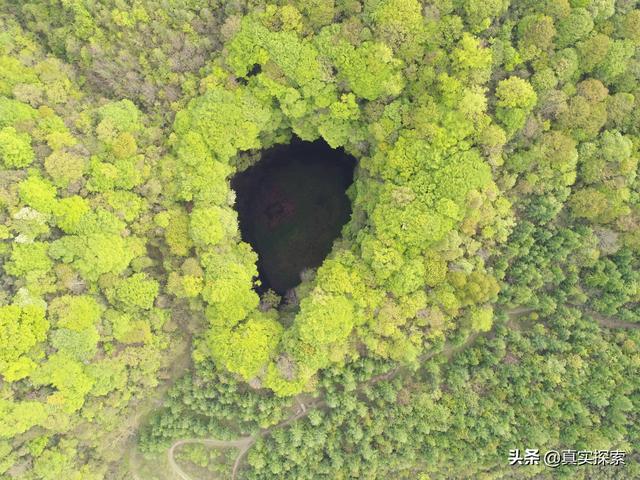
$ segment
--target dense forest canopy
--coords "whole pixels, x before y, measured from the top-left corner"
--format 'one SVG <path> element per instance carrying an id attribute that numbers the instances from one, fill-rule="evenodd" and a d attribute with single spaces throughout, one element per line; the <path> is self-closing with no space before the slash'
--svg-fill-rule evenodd
<path id="1" fill-rule="evenodd" d="M 255 0 L 0 0 L 0 479 L 59 480 L 210 478 L 287 479 L 640 478 L 640 351 L 640 5 L 634 0 Z M 259 288 L 258 255 L 240 234 L 233 176 L 259 163 L 265 151 L 294 141 L 321 142 L 356 159 L 353 183 L 348 190 L 352 214 L 320 267 L 306 270 L 285 303 L 277 293 Z M 507 456 L 512 449 L 625 450 L 625 466 L 509 466 Z"/>

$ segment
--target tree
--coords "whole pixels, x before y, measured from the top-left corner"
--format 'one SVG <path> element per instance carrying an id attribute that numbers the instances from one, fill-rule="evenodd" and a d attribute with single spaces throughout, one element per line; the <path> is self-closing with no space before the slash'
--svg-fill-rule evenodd
<path id="1" fill-rule="evenodd" d="M 520 51 L 523 59 L 528 60 L 538 57 L 541 53 L 549 51 L 553 46 L 553 42 L 557 32 L 553 20 L 549 15 L 529 15 L 521 19 L 518 25 L 518 41 Z"/>
<path id="2" fill-rule="evenodd" d="M 322 296 L 318 295 L 306 299 L 301 302 L 301 311 L 298 329 L 301 340 L 311 345 L 325 345 L 341 341 L 349 335 L 353 326 L 354 309 L 352 304 L 347 298 L 339 296 Z"/>
<path id="3" fill-rule="evenodd" d="M 4 130 L 7 127 L 13 127 L 18 124 L 32 120 L 37 116 L 36 110 L 24 103 L 4 96 L 0 96 L 0 129 Z"/>
<path id="4" fill-rule="evenodd" d="M 558 32 L 557 40 L 559 47 L 565 47 L 572 44 L 586 37 L 594 28 L 594 23 L 591 15 L 585 8 L 577 8 L 572 10 L 569 15 L 559 20 L 557 28 Z"/>
<path id="5" fill-rule="evenodd" d="M 90 392 L 91 396 L 104 396 L 114 391 L 121 391 L 126 387 L 127 379 L 127 368 L 118 358 L 105 359 L 92 363 L 87 368 L 88 375 L 94 379 L 94 383 Z"/>
<path id="6" fill-rule="evenodd" d="M 132 276 L 118 282 L 115 287 L 115 299 L 123 304 L 124 307 L 130 309 L 139 309 L 148 310 L 152 308 L 154 300 L 158 294 L 159 288 L 158 282 L 152 278 L 148 278 L 146 274 L 142 273 L 135 273 Z"/>
<path id="7" fill-rule="evenodd" d="M 108 314 L 108 318 L 111 323 L 113 337 L 118 341 L 125 344 L 142 343 L 149 342 L 152 338 L 150 326 L 146 319 L 132 318 L 132 314 L 126 313 L 121 313 L 111 310 Z"/>
<path id="8" fill-rule="evenodd" d="M 49 307 L 49 317 L 56 329 L 51 336 L 51 343 L 57 350 L 81 360 L 88 360 L 94 357 L 100 337 L 98 329 L 101 315 L 103 308 L 94 298 L 86 295 L 76 296 L 66 295 L 55 298 Z"/>
<path id="9" fill-rule="evenodd" d="M 84 278 L 94 281 L 103 274 L 108 273 L 121 274 L 135 256 L 143 255 L 144 249 L 143 243 L 137 238 L 133 237 L 123 238 L 119 235 L 92 233 L 87 235 L 70 235 L 54 241 L 49 248 L 49 253 L 51 257 L 64 263 L 70 263 Z"/>
<path id="10" fill-rule="evenodd" d="M 479 32 L 488 28 L 493 20 L 501 15 L 508 8 L 508 3 L 503 0 L 492 0 L 488 1 L 474 0 L 463 0 L 458 3 L 466 16 L 466 20 L 473 32 Z"/>
<path id="11" fill-rule="evenodd" d="M 49 306 L 49 317 L 54 320 L 54 326 L 66 328 L 77 331 L 81 331 L 95 326 L 101 316 L 102 307 L 93 297 L 85 295 L 76 296 L 66 295 L 55 298 Z"/>
<path id="12" fill-rule="evenodd" d="M 635 51 L 635 46 L 630 40 L 614 40 L 611 44 L 602 62 L 596 67 L 595 72 L 604 82 L 611 83 L 615 81 L 627 70 L 630 61 Z"/>
<path id="13" fill-rule="evenodd" d="M 27 377 L 36 366 L 35 362 L 29 358 L 28 354 L 36 345 L 45 340 L 46 334 L 49 329 L 49 323 L 45 318 L 44 309 L 33 306 L 6 305 L 0 307 L 0 372 L 6 381 L 12 382 Z"/>
<path id="14" fill-rule="evenodd" d="M 31 176 L 20 183 L 18 187 L 20 198 L 25 204 L 43 213 L 51 213 L 56 204 L 56 188 L 49 182 L 38 176 Z"/>
<path id="15" fill-rule="evenodd" d="M 523 126 L 529 113 L 537 102 L 537 96 L 534 90 L 526 80 L 514 76 L 499 82 L 495 93 L 497 100 L 496 116 L 501 120 L 507 131 L 508 135 L 512 135 Z"/>
<path id="16" fill-rule="evenodd" d="M 355 47 L 343 41 L 335 44 L 328 31 L 327 34 L 319 38 L 319 45 L 320 51 L 328 56 L 336 65 L 339 77 L 345 80 L 354 94 L 368 100 L 374 100 L 382 96 L 397 96 L 405 86 L 400 72 L 401 61 L 395 58 L 392 51 L 387 45 L 377 42 L 364 42 L 360 46 Z"/>
<path id="17" fill-rule="evenodd" d="M 141 115 L 134 103 L 129 100 L 120 100 L 122 101 L 108 103 L 97 110 L 101 122 L 98 128 L 102 131 L 105 131 L 114 128 L 121 132 L 138 132 L 143 126 L 141 123 Z"/>
<path id="18" fill-rule="evenodd" d="M 10 262 L 6 265 L 5 269 L 10 275 L 20 276 L 41 277 L 47 274 L 52 268 L 52 263 L 47 253 L 48 247 L 46 243 L 42 242 L 35 242 L 30 244 L 26 243 L 15 243 L 12 248 Z"/>
<path id="19" fill-rule="evenodd" d="M 537 98 L 535 92 L 527 81 L 514 76 L 507 79 L 500 81 L 496 89 L 497 106 L 507 108 L 520 108 L 525 110 L 529 110 L 535 105 Z"/>
<path id="20" fill-rule="evenodd" d="M 6 127 L 0 130 L 0 157 L 6 168 L 22 168 L 28 166 L 33 162 L 35 155 L 31 145 L 31 139 L 28 133 L 18 133 L 13 127 Z"/>
<path id="21" fill-rule="evenodd" d="M 375 31 L 383 42 L 391 47 L 403 57 L 412 57 L 417 55 L 426 38 L 423 18 L 421 14 L 421 4 L 416 0 L 393 0 L 382 2 L 366 2 L 364 10 L 365 17 L 370 18 L 375 26 Z"/>
<path id="22" fill-rule="evenodd" d="M 482 48 L 479 40 L 475 37 L 465 32 L 459 42 L 457 46 L 452 53 L 452 69 L 456 73 L 456 77 L 468 83 L 480 85 L 486 83 L 489 79 L 491 72 L 492 57 L 490 49 Z"/>
<path id="23" fill-rule="evenodd" d="M 42 403 L 35 401 L 30 401 L 14 402 L 0 398 L 0 438 L 12 438 L 17 435 L 25 432 L 34 426 L 42 423 L 46 420 L 47 414 L 46 408 Z"/>
<path id="24" fill-rule="evenodd" d="M 86 168 L 86 162 L 84 158 L 79 155 L 61 150 L 56 150 L 45 159 L 44 165 L 45 169 L 54 182 L 57 187 L 64 188 L 68 187 L 72 183 L 77 181 L 82 178 Z"/>
<path id="25" fill-rule="evenodd" d="M 618 29 L 622 37 L 628 39 L 632 41 L 636 44 L 640 43 L 640 11 L 636 9 L 629 12 L 619 21 Z"/>
<path id="26" fill-rule="evenodd" d="M 37 385 L 51 385 L 56 388 L 56 391 L 47 397 L 47 403 L 60 408 L 67 413 L 71 413 L 81 408 L 84 403 L 86 396 L 91 389 L 94 382 L 92 378 L 85 373 L 85 366 L 67 354 L 62 352 L 58 352 L 50 356 L 41 368 L 31 373 L 31 379 Z"/>
<path id="27" fill-rule="evenodd" d="M 214 347 L 214 358 L 222 362 L 229 371 L 240 374 L 245 379 L 250 379 L 256 377 L 274 355 L 277 349 L 283 329 L 281 325 L 269 315 L 255 313 L 244 322 L 239 324 L 230 332 L 212 332 L 213 336 L 228 337 L 228 345 L 234 348 L 219 349 Z M 221 345 L 220 339 L 215 339 L 215 345 Z"/>
<path id="28" fill-rule="evenodd" d="M 204 247 L 218 244 L 226 237 L 232 237 L 237 235 L 237 222 L 235 214 L 228 210 L 215 206 L 210 207 L 196 208 L 191 212 L 189 230 L 191 238 L 197 246 Z"/>
<path id="29" fill-rule="evenodd" d="M 585 72 L 592 72 L 596 66 L 603 62 L 609 50 L 612 41 L 610 37 L 601 33 L 596 33 L 577 44 L 577 49 L 580 55 L 580 62 L 581 70 Z"/>
<path id="30" fill-rule="evenodd" d="M 60 199 L 53 208 L 53 212 L 57 226 L 66 233 L 70 234 L 79 233 L 83 220 L 90 211 L 89 203 L 83 198 L 77 195 Z"/>
<path id="31" fill-rule="evenodd" d="M 471 312 L 471 328 L 475 331 L 485 332 L 490 330 L 493 322 L 493 310 L 490 306 L 485 308 L 477 309 L 473 309 Z"/>

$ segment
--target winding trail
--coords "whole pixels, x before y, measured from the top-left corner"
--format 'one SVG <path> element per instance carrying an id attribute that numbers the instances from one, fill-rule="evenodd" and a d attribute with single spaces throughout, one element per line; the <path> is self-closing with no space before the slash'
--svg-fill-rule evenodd
<path id="1" fill-rule="evenodd" d="M 182 439 L 173 443 L 168 451 L 167 456 L 169 464 L 175 474 L 182 480 L 193 480 L 188 475 L 176 462 L 174 456 L 175 449 L 183 445 L 190 444 L 201 444 L 212 447 L 225 448 L 237 448 L 239 452 L 234 464 L 232 472 L 232 479 L 236 478 L 238 468 L 241 460 L 250 447 L 255 443 L 257 437 L 247 436 L 235 440 L 225 441 L 211 438 L 203 439 Z"/>
<path id="2" fill-rule="evenodd" d="M 611 328 L 634 329 L 640 329 L 640 323 L 636 323 L 626 322 L 609 317 L 607 317 L 592 311 L 587 312 L 587 314 L 596 320 L 602 327 Z"/>
<path id="3" fill-rule="evenodd" d="M 211 438 L 199 439 L 195 438 L 181 439 L 174 442 L 169 449 L 167 453 L 167 458 L 170 466 L 175 474 L 182 480 L 194 480 L 179 466 L 175 460 L 175 449 L 183 445 L 190 444 L 201 444 L 212 447 L 223 448 L 237 448 L 239 451 L 233 466 L 231 479 L 236 480 L 239 467 L 242 460 L 247 452 L 258 439 L 269 435 L 273 430 L 284 427 L 306 416 L 312 411 L 326 405 L 325 400 L 319 399 L 305 405 L 300 399 L 300 397 L 294 397 L 299 407 L 297 412 L 286 419 L 271 427 L 260 430 L 256 435 L 243 437 L 233 440 L 222 440 Z"/>
<path id="4" fill-rule="evenodd" d="M 183 445 L 190 444 L 201 444 L 212 447 L 225 448 L 237 448 L 239 451 L 233 466 L 231 480 L 237 480 L 237 474 L 242 460 L 248 451 L 258 439 L 269 435 L 273 430 L 284 427 L 306 416 L 312 411 L 326 406 L 325 399 L 317 399 L 305 405 L 298 396 L 293 399 L 299 408 L 297 412 L 274 426 L 261 430 L 253 436 L 247 436 L 228 441 L 211 438 L 199 439 L 195 438 L 181 439 L 174 442 L 168 450 L 167 456 L 170 467 L 180 480 L 197 480 L 190 477 L 175 461 L 175 449 Z M 424 355 L 420 360 L 425 361 L 441 353 L 448 361 L 456 354 L 472 345 L 482 335 L 489 332 L 473 332 L 459 347 L 448 343 L 444 346 L 442 351 L 434 352 Z M 640 324 L 626 322 L 603 316 L 593 311 L 584 312 L 595 319 L 601 327 L 609 328 L 640 329 Z M 394 378 L 404 370 L 403 366 L 398 366 L 386 372 L 375 376 L 358 386 L 356 390 L 361 390 L 365 385 L 369 385 Z M 532 308 L 521 307 L 508 311 L 509 325 L 512 327 L 519 316 L 536 311 Z"/>
<path id="5" fill-rule="evenodd" d="M 305 405 L 298 396 L 293 399 L 299 406 L 297 412 L 286 419 L 271 427 L 260 430 L 257 434 L 226 441 L 213 438 L 198 439 L 194 438 L 176 440 L 167 451 L 167 457 L 170 467 L 180 480 L 196 480 L 189 476 L 178 464 L 175 460 L 175 450 L 182 445 L 191 444 L 201 444 L 213 447 L 224 448 L 237 448 L 239 451 L 233 466 L 231 480 L 237 480 L 237 474 L 242 460 L 248 451 L 259 438 L 267 436 L 274 430 L 285 427 L 294 422 L 306 416 L 312 411 L 326 406 L 326 401 L 322 399 L 317 399 Z M 481 334 L 480 332 L 473 332 L 462 345 L 457 346 L 446 344 L 442 351 L 433 352 L 423 356 L 420 361 L 425 361 L 438 354 L 442 354 L 448 361 L 454 355 L 474 343 Z M 395 377 L 403 371 L 403 367 L 399 366 L 384 373 L 372 377 L 358 386 L 356 390 L 361 390 L 367 385 L 371 385 L 381 381 L 389 380 Z"/>

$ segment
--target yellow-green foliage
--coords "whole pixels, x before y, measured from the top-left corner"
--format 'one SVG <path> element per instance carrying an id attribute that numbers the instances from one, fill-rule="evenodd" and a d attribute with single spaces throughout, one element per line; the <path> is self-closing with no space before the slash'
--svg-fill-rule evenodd
<path id="1" fill-rule="evenodd" d="M 389 103 L 402 94 L 405 85 L 401 70 L 403 62 L 388 45 L 373 39 L 354 44 L 342 31 L 347 26 L 337 23 L 320 29 L 317 34 L 303 36 L 295 8 L 270 6 L 265 12 L 246 16 L 229 42 L 224 59 L 234 75 L 247 78 L 246 85 L 227 86 L 214 79 L 203 94 L 191 101 L 188 108 L 178 113 L 174 126 L 174 160 L 170 181 L 177 183 L 176 199 L 192 200 L 188 232 L 206 274 L 201 294 L 211 326 L 209 342 L 212 357 L 247 379 L 259 373 L 266 385 L 283 395 L 295 393 L 318 371 L 355 353 L 348 344 L 354 326 L 375 315 L 384 295 L 392 295 L 402 307 L 393 322 L 383 329 L 364 326 L 357 333 L 363 339 L 379 336 L 376 349 L 383 357 L 404 358 L 418 355 L 425 332 L 418 329 L 408 339 L 403 332 L 422 309 L 439 304 L 447 291 L 446 310 L 451 316 L 461 316 L 464 309 L 494 300 L 498 288 L 495 280 L 486 287 L 475 283 L 467 289 L 447 284 L 447 264 L 432 261 L 459 227 L 466 225 L 465 239 L 484 232 L 477 238 L 488 246 L 504 241 L 509 230 L 509 210 L 497 206 L 491 169 L 478 149 L 472 147 L 478 126 L 486 128 L 491 122 L 480 86 L 489 80 L 491 54 L 472 34 L 465 34 L 457 45 L 451 71 L 433 79 L 433 94 L 424 93 L 407 112 L 407 125 L 396 124 L 397 134 L 369 140 L 368 155 L 360 160 L 364 170 L 356 181 L 355 209 L 368 215 L 367 229 L 354 230 L 345 243 L 320 269 L 310 294 L 301 301 L 299 314 L 284 335 L 265 335 L 261 366 L 236 354 L 241 345 L 259 300 L 251 288 L 253 272 L 240 264 L 227 248 L 214 248 L 237 240 L 235 215 L 230 206 L 226 180 L 233 170 L 224 168 L 241 151 L 270 146 L 278 138 L 289 138 L 293 132 L 307 140 L 322 138 L 335 147 L 343 147 L 360 157 L 357 146 L 368 126 L 361 110 L 374 100 Z M 369 14 L 381 35 L 406 55 L 409 50 L 402 48 L 401 36 L 425 34 L 417 22 L 415 5 L 401 5 L 398 15 L 413 19 L 405 33 L 395 33 L 401 24 L 391 6 L 374 8 Z M 524 80 L 515 77 L 501 84 L 501 108 L 517 108 L 525 114 L 535 105 L 535 94 Z M 181 213 L 159 218 L 173 251 L 181 255 L 176 229 L 184 232 Z M 291 388 L 277 376 L 278 366 L 273 364 L 277 352 L 287 353 L 296 365 L 297 378 L 287 378 Z M 179 297 L 190 297 L 183 279 L 173 276 L 170 287 Z M 477 256 L 469 264 L 469 269 L 481 278 L 492 279 Z M 460 250 L 460 256 L 474 255 L 468 246 Z M 429 296 L 424 291 L 439 286 L 439 293 Z M 348 281 L 337 279 L 339 264 Z M 417 122 L 423 108 L 430 118 Z M 248 75 L 257 63 L 261 68 L 257 75 Z M 435 107 L 440 100 L 449 108 Z M 483 216 L 475 213 L 482 204 Z M 380 187 L 379 179 L 391 183 Z"/>

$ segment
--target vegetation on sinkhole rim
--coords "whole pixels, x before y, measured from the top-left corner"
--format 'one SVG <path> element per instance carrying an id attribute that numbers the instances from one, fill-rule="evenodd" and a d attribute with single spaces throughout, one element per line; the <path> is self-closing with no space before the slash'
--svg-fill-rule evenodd
<path id="1" fill-rule="evenodd" d="M 443 335 L 456 318 L 466 319 L 477 330 L 490 329 L 497 282 L 476 252 L 505 240 L 512 221 L 508 201 L 500 196 L 480 148 L 467 145 L 474 131 L 496 127 L 484 112 L 470 118 L 464 111 L 446 112 L 456 130 L 440 128 L 440 141 L 412 126 L 397 126 L 393 145 L 388 135 L 375 136 L 370 118 L 361 115 L 359 103 L 397 96 L 404 90 L 399 60 L 378 55 L 388 47 L 376 42 L 355 48 L 337 40 L 330 26 L 316 35 L 301 39 L 292 30 L 269 31 L 267 13 L 247 16 L 227 46 L 225 62 L 236 77 L 247 79 L 229 87 L 216 78 L 228 75 L 221 68 L 215 70 L 205 93 L 190 102 L 188 108 L 177 113 L 174 127 L 171 187 L 179 214 L 188 216 L 190 240 L 205 278 L 198 295 L 211 325 L 206 344 L 215 361 L 248 380 L 258 377 L 262 385 L 287 396 L 312 387 L 315 372 L 356 354 L 356 343 L 362 343 L 375 354 L 398 360 L 415 361 L 429 340 Z M 307 142 L 322 139 L 334 148 L 343 148 L 360 161 L 352 196 L 354 213 L 343 237 L 312 279 L 300 288 L 300 309 L 289 328 L 283 329 L 276 310 L 263 311 L 253 285 L 256 257 L 239 238 L 233 206 L 234 197 L 227 182 L 239 165 L 252 161 L 242 154 L 287 142 L 294 133 Z M 504 111 L 531 109 L 536 98 L 532 87 L 515 76 L 503 81 L 504 95 L 516 104 Z M 453 242 L 469 246 L 460 250 L 468 272 L 446 276 L 447 251 Z M 376 331 L 375 311 L 393 310 L 399 328 L 392 332 Z M 354 92 L 340 93 L 335 80 L 326 78 L 326 57 L 336 60 L 336 78 L 347 78 Z M 277 84 L 264 72 L 266 64 L 280 69 L 290 85 Z M 372 62 L 377 68 L 353 72 L 351 63 L 341 64 L 346 55 L 353 62 Z M 469 89 L 488 82 L 488 61 L 481 68 Z M 400 107 L 401 98 L 390 102 L 381 115 Z M 479 43 L 470 39 L 464 47 L 483 53 Z M 259 75 L 249 75 L 255 64 L 263 66 Z M 442 78 L 440 82 L 456 82 L 456 78 Z M 180 201 L 190 201 L 188 213 Z M 443 309 L 442 298 L 453 303 Z"/>

